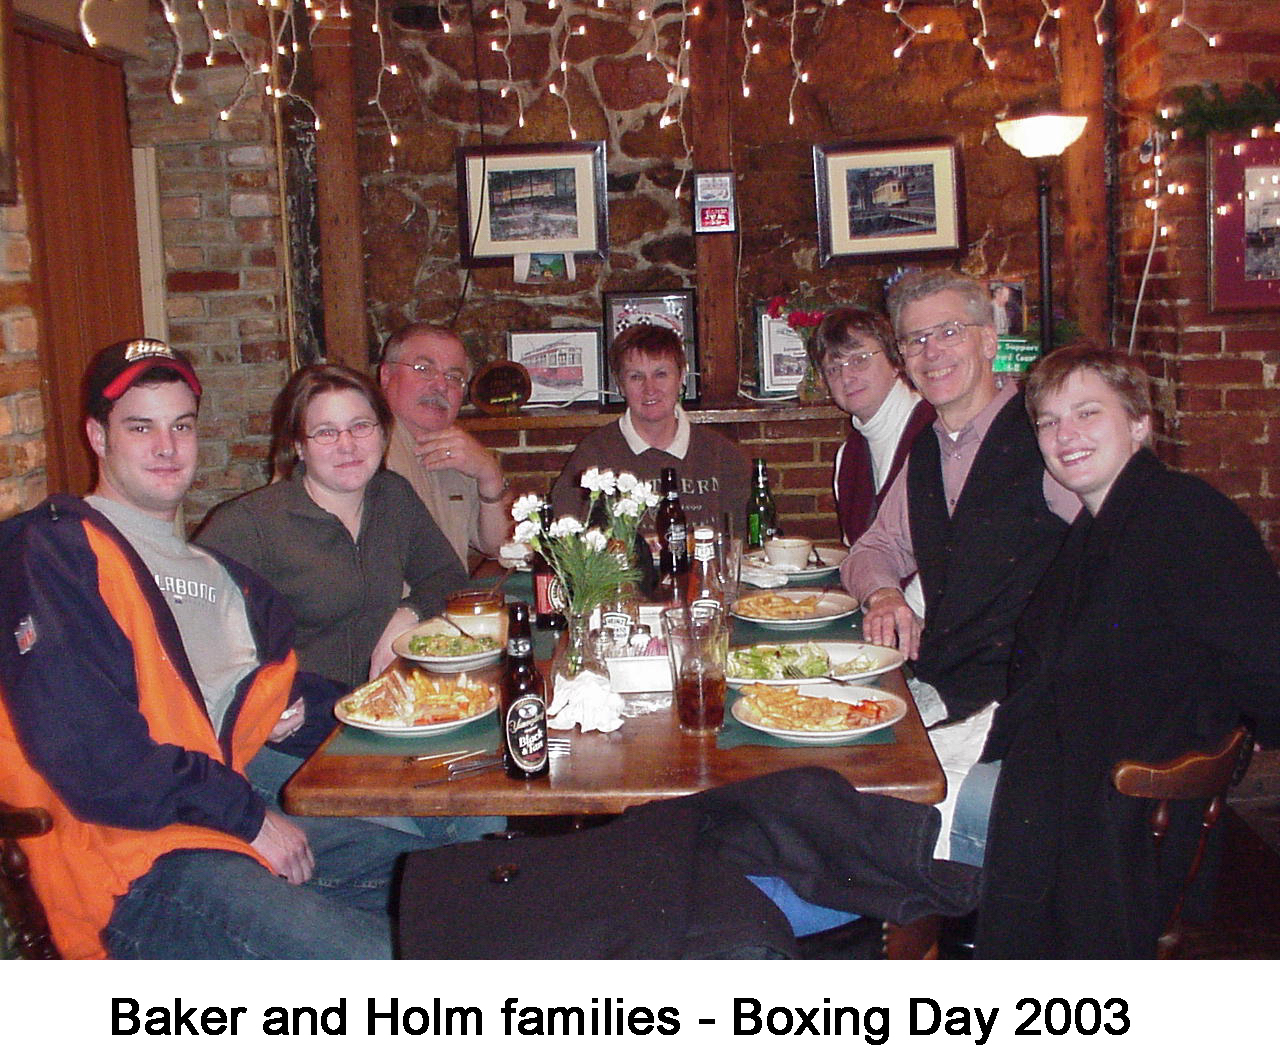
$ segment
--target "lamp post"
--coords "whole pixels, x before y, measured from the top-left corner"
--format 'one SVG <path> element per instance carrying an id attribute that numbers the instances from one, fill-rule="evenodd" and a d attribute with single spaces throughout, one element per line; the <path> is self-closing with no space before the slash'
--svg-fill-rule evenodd
<path id="1" fill-rule="evenodd" d="M 1037 173 L 1039 237 L 1041 354 L 1049 351 L 1052 337 L 1052 280 L 1049 207 L 1050 177 L 1048 164 L 1044 159 L 1060 156 L 1083 133 L 1088 117 L 1055 112 L 1039 111 L 1026 116 L 997 121 L 996 130 L 1004 142 L 1035 163 Z"/>

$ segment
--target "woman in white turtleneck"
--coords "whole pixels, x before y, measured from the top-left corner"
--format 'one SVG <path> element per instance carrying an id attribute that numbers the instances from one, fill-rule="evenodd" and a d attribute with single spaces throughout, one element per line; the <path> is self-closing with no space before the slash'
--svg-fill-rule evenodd
<path id="1" fill-rule="evenodd" d="M 826 314 L 817 331 L 811 353 L 838 407 L 850 414 L 853 432 L 836 454 L 833 484 L 842 533 L 846 543 L 851 545 L 873 520 L 880 501 L 899 471 L 916 436 L 934 420 L 934 410 L 904 381 L 895 337 L 886 317 L 857 307 L 842 307 Z M 924 602 L 917 576 L 912 578 L 906 589 L 908 603 L 923 616 Z"/>

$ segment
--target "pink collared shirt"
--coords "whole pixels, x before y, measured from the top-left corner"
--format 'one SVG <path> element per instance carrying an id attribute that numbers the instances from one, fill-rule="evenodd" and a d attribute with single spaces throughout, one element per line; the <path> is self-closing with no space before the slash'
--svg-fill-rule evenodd
<path id="1" fill-rule="evenodd" d="M 910 528 L 907 495 L 909 458 L 884 499 L 873 522 L 856 542 L 842 565 L 841 578 L 846 590 L 861 603 L 875 591 L 885 587 L 897 587 L 917 570 Z M 939 418 L 933 425 L 939 443 L 944 493 L 949 513 L 953 512 L 981 445 L 994 419 L 1018 391 L 1017 383 L 1007 383 L 987 405 L 953 437 Z M 1081 508 L 1080 499 L 1044 471 L 1043 492 L 1049 509 L 1069 524 Z"/>

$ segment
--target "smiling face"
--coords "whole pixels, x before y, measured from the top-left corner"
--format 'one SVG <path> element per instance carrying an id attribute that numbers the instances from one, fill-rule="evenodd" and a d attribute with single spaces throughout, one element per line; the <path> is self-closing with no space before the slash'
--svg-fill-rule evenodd
<path id="1" fill-rule="evenodd" d="M 112 406 L 105 426 L 94 418 L 85 423 L 89 443 L 98 460 L 98 481 L 94 494 L 119 502 L 147 515 L 172 521 L 194 478 L 197 462 L 196 397 L 186 382 L 174 381 L 154 384 L 138 384 L 127 390 Z"/>
<path id="2" fill-rule="evenodd" d="M 624 359 L 617 381 L 634 423 L 652 426 L 674 421 L 675 408 L 679 400 L 684 380 L 683 373 L 676 365 L 675 361 L 667 357 L 654 357 L 642 352 L 631 352 Z"/>
<path id="3" fill-rule="evenodd" d="M 299 459 L 306 464 L 307 488 L 334 495 L 349 495 L 363 490 L 379 467 L 383 456 L 384 432 L 377 424 L 377 415 L 364 395 L 356 390 L 338 389 L 319 393 L 310 402 L 304 419 L 307 438 L 298 445 Z M 336 442 L 324 444 L 311 437 L 322 428 L 339 430 Z M 368 435 L 357 439 L 350 430 L 360 423 L 371 423 L 375 426 Z"/>
<path id="4" fill-rule="evenodd" d="M 1150 432 L 1150 418 L 1145 415 L 1136 419 L 1131 416 L 1117 392 L 1093 369 L 1078 369 L 1068 375 L 1060 387 L 1043 395 L 1040 400 L 1035 425 L 1039 446 L 1048 471 L 1062 485 L 1078 495 L 1089 510 L 1096 514 L 1112 485 L 1132 456 L 1145 442 Z"/>
<path id="5" fill-rule="evenodd" d="M 982 410 L 998 393 L 992 365 L 998 349 L 997 336 L 993 326 L 973 323 L 971 306 L 958 291 L 947 289 L 909 303 L 902 308 L 897 321 L 900 349 L 905 359 L 907 373 L 924 398 L 935 407 L 945 427 L 952 432 L 958 431 Z M 942 347 L 932 337 L 920 351 L 911 342 L 912 336 L 949 321 L 967 324 L 958 343 L 950 347 Z"/>
<path id="6" fill-rule="evenodd" d="M 406 340 L 392 358 L 382 364 L 379 371 L 379 379 L 393 413 L 416 438 L 448 428 L 455 420 L 463 402 L 469 370 L 465 349 L 456 339 L 442 335 L 422 335 Z"/>
<path id="7" fill-rule="evenodd" d="M 828 355 L 823 365 L 823 374 L 834 401 L 841 409 L 865 423 L 879 410 L 898 376 L 881 343 L 872 335 L 854 333 L 836 353 Z M 861 356 L 869 357 L 859 362 Z"/>

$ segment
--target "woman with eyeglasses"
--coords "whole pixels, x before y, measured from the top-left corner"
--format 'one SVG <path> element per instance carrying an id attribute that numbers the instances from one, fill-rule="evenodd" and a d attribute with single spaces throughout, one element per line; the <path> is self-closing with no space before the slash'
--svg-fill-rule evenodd
<path id="1" fill-rule="evenodd" d="M 379 388 L 367 376 L 338 365 L 314 364 L 295 372 L 276 402 L 272 459 L 277 481 L 216 508 L 196 537 L 197 544 L 215 549 L 258 572 L 288 600 L 297 620 L 296 647 L 301 667 L 351 687 L 379 674 L 392 659 L 391 642 L 401 631 L 442 610 L 445 595 L 465 585 L 467 576 L 456 554 L 408 483 L 400 476 L 382 468 L 392 414 Z"/>
<path id="2" fill-rule="evenodd" d="M 826 313 L 815 334 L 810 354 L 837 406 L 850 415 L 852 431 L 835 455 L 833 488 L 844 542 L 851 545 L 870 524 L 883 497 L 898 474 L 916 437 L 935 420 L 935 411 L 902 377 L 902 361 L 891 325 L 883 315 L 849 305 Z M 923 614 L 924 602 L 917 578 L 911 579 L 906 600 L 918 614 Z"/>

